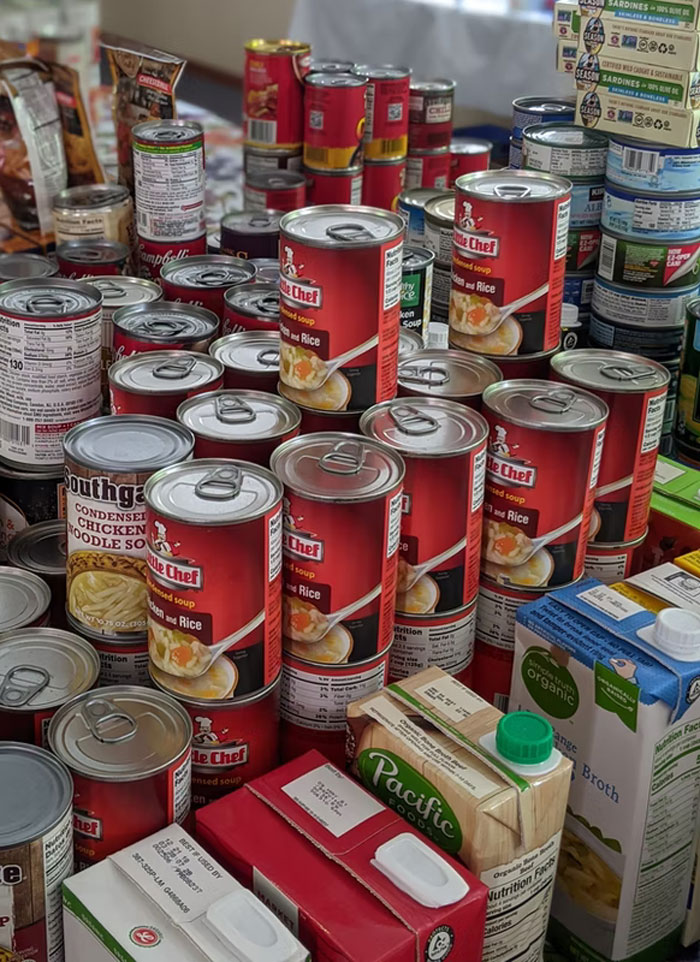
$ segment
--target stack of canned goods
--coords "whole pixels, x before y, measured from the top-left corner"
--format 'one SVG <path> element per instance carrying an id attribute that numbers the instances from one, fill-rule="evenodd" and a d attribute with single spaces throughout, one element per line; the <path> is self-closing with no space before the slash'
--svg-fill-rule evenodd
<path id="1" fill-rule="evenodd" d="M 424 81 L 412 80 L 410 88 L 408 138 L 408 155 L 406 165 L 406 188 L 424 187 L 446 189 L 450 183 L 451 161 L 450 147 L 452 138 L 454 99 L 456 85 L 454 80 L 440 78 Z"/>
<path id="2" fill-rule="evenodd" d="M 377 66 L 361 64 L 354 68 L 355 73 L 367 77 L 368 83 L 366 90 L 366 115 L 364 135 L 364 169 L 362 191 L 362 204 L 395 211 L 399 195 L 405 186 L 406 172 L 406 158 L 408 147 L 410 70 L 404 67 L 387 65 Z"/>
<path id="3" fill-rule="evenodd" d="M 565 98 L 526 96 L 517 98 L 513 102 L 513 112 L 510 142 L 509 161 L 510 168 L 517 169 L 522 168 L 523 132 L 525 128 L 554 121 L 573 124 L 575 112 L 575 98 Z"/>

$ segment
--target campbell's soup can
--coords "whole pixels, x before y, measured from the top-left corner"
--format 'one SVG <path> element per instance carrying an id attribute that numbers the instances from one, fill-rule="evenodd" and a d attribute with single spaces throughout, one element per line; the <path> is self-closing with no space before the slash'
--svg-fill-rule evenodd
<path id="1" fill-rule="evenodd" d="M 245 208 L 253 210 L 273 209 L 286 212 L 306 206 L 306 180 L 302 172 L 290 170 L 278 170 L 266 172 L 246 174 L 243 192 Z"/>
<path id="2" fill-rule="evenodd" d="M 450 164 L 449 187 L 453 188 L 457 178 L 465 174 L 488 170 L 490 166 L 491 156 L 493 145 L 491 141 L 476 138 L 458 137 L 450 140 Z"/>
<path id="3" fill-rule="evenodd" d="M 405 183 L 407 189 L 422 187 L 444 190 L 449 186 L 450 156 L 448 147 L 439 148 L 422 150 L 412 149 L 407 156 L 406 163 Z"/>
<path id="4" fill-rule="evenodd" d="M 90 638 L 91 643 L 97 652 L 100 660 L 99 686 L 130 685 L 150 687 L 148 636 L 144 634 L 127 639 L 115 637 L 98 637 Z"/>
<path id="5" fill-rule="evenodd" d="M 412 80 L 410 84 L 408 145 L 411 152 L 416 149 L 449 148 L 452 134 L 452 121 L 456 83 L 453 79 L 439 79 L 420 81 Z"/>
<path id="6" fill-rule="evenodd" d="M 158 350 L 187 350 L 205 354 L 211 342 L 218 335 L 219 319 L 212 311 L 187 304 L 161 301 L 121 308 L 115 312 L 112 319 L 113 333 L 112 341 L 114 362 L 134 354 Z"/>
<path id="7" fill-rule="evenodd" d="M 605 584 L 611 584 L 625 580 L 638 570 L 638 563 L 641 562 L 640 551 L 642 545 L 646 538 L 648 528 L 640 537 L 630 543 L 601 543 L 590 541 L 587 546 L 585 560 L 584 576 L 595 578 Z"/>
<path id="8" fill-rule="evenodd" d="M 206 254 L 196 257 L 190 257 L 183 261 L 163 265 L 159 274 L 166 301 L 183 302 L 210 310 L 222 320 L 224 313 L 224 294 L 231 287 L 254 280 L 255 269 L 247 260 L 223 254 L 219 255 Z"/>
<path id="9" fill-rule="evenodd" d="M 266 148 L 299 148 L 303 139 L 303 78 L 309 69 L 311 49 L 308 44 L 286 39 L 277 40 L 253 39 L 245 44 L 245 58 L 243 104 L 243 125 L 246 144 Z"/>
<path id="10" fill-rule="evenodd" d="M 338 432 L 359 434 L 360 412 L 337 411 L 308 408 L 297 405 L 301 415 L 300 434 L 306 435 L 322 432 Z M 283 397 L 287 396 L 288 389 L 280 383 L 277 390 Z"/>
<path id="11" fill-rule="evenodd" d="M 42 748 L 11 742 L 0 742 L 0 783 L 2 787 L 2 827 L 0 831 L 0 875 L 3 895 L 0 955 L 9 961 L 30 959 L 34 962 L 64 962 L 61 892 L 61 884 L 73 871 L 72 783 L 70 774 L 63 764 Z"/>
<path id="12" fill-rule="evenodd" d="M 364 135 L 364 157 L 369 160 L 400 160 L 406 156 L 408 142 L 409 104 L 410 76 L 411 72 L 409 68 L 388 65 L 374 66 L 366 64 L 359 64 L 352 67 L 352 72 L 369 80 L 366 90 L 366 117 Z"/>
<path id="13" fill-rule="evenodd" d="M 530 354 L 553 349 L 559 342 L 570 202 L 570 182 L 560 177 L 526 171 L 489 171 L 459 177 L 457 185 L 449 322 L 451 330 L 460 336 L 460 347 L 488 354 Z"/>
<path id="14" fill-rule="evenodd" d="M 223 655 L 200 678 L 179 678 L 152 667 L 151 674 L 155 686 L 180 702 L 189 715 L 193 726 L 192 751 L 192 804 L 195 809 L 212 802 L 276 767 L 279 761 L 279 708 L 280 678 L 276 679 L 262 691 L 237 697 L 238 673 L 234 662 Z"/>
<path id="15" fill-rule="evenodd" d="M 104 275 L 119 275 L 126 274 L 129 266 L 130 248 L 122 242 L 102 239 L 82 239 L 61 242 L 56 248 L 56 258 L 60 276 L 74 281 Z"/>
<path id="16" fill-rule="evenodd" d="M 279 381 L 280 338 L 278 330 L 256 331 L 252 330 L 227 335 L 214 342 L 210 347 L 210 355 L 221 363 L 224 369 L 224 388 L 247 389 L 266 392 L 275 392 Z"/>
<path id="17" fill-rule="evenodd" d="M 19 279 L 54 277 L 58 272 L 58 266 L 55 261 L 45 256 L 21 252 L 0 254 L 0 282 Z"/>
<path id="18" fill-rule="evenodd" d="M 484 390 L 490 385 L 504 379 L 500 369 L 491 361 L 485 358 L 460 351 L 444 349 L 425 349 L 412 353 L 399 361 L 398 394 L 402 397 L 431 397 L 447 399 L 480 410 Z"/>
<path id="19" fill-rule="evenodd" d="M 121 359 L 113 364 L 109 371 L 111 413 L 116 415 L 133 414 L 153 415 L 164 418 L 175 419 L 177 407 L 186 398 L 206 391 L 217 390 L 223 386 L 223 365 L 212 356 L 185 350 L 160 350 L 135 354 Z"/>
<path id="20" fill-rule="evenodd" d="M 74 239 L 105 239 L 122 242 L 131 250 L 134 244 L 134 206 L 129 189 L 122 185 L 104 184 L 85 184 L 66 188 L 54 196 L 52 204 L 55 240 L 57 244 Z"/>
<path id="21" fill-rule="evenodd" d="M 435 612 L 426 614 L 413 614 L 397 611 L 395 618 L 394 640 L 391 648 L 389 670 L 389 681 L 395 681 L 408 677 L 426 668 L 436 666 L 456 677 L 461 683 L 471 687 L 474 652 L 477 602 L 475 598 L 470 604 L 456 611 Z"/>
<path id="22" fill-rule="evenodd" d="M 363 179 L 364 175 L 362 164 L 345 169 L 329 170 L 317 170 L 305 167 L 304 172 L 307 184 L 307 206 L 316 206 L 330 204 L 350 204 L 357 205 L 362 203 Z"/>
<path id="23" fill-rule="evenodd" d="M 492 581 L 506 577 L 517 584 L 535 578 L 539 585 L 558 586 L 577 579 L 582 574 L 602 456 L 608 407 L 599 397 L 578 387 L 537 380 L 505 381 L 487 387 L 483 397 L 483 412 L 489 425 L 482 555 Z M 562 467 L 566 464 L 566 484 L 562 484 Z"/>
<path id="24" fill-rule="evenodd" d="M 253 281 L 227 290 L 224 296 L 224 315 L 222 325 L 222 334 L 226 335 L 244 331 L 278 331 L 280 298 L 278 284 L 268 283 L 260 283 Z"/>
<path id="25" fill-rule="evenodd" d="M 304 79 L 304 135 L 303 162 L 306 167 L 320 169 L 346 169 L 362 162 L 362 146 L 365 124 L 365 94 L 368 84 L 367 78 L 349 73 L 310 73 Z"/>
<path id="26" fill-rule="evenodd" d="M 243 461 L 207 458 L 172 466 L 157 473 L 144 485 L 148 547 L 148 637 L 152 664 L 169 674 L 189 678 L 202 675 L 219 655 L 227 652 L 238 672 L 238 694 L 250 694 L 266 687 L 279 675 L 281 660 L 282 485 L 268 469 Z"/>
<path id="27" fill-rule="evenodd" d="M 56 466 L 41 470 L 32 471 L 22 470 L 0 463 L 0 564 L 6 560 L 10 544 L 14 538 L 28 527 L 46 521 L 52 521 L 64 516 L 64 500 L 63 467 Z"/>
<path id="28" fill-rule="evenodd" d="M 190 257 L 204 255 L 207 251 L 207 237 L 204 233 L 201 237 L 183 241 L 172 239 L 165 241 L 152 241 L 137 234 L 137 252 L 136 257 L 140 276 L 160 284 L 160 271 L 164 265 L 183 260 Z"/>
<path id="29" fill-rule="evenodd" d="M 283 170 L 300 171 L 302 164 L 302 151 L 301 144 L 295 148 L 257 147 L 245 144 L 243 149 L 244 171 L 245 176 Z"/>
<path id="30" fill-rule="evenodd" d="M 413 614 L 454 611 L 472 603 L 478 591 L 488 424 L 480 414 L 452 401 L 433 398 L 397 399 L 370 408 L 361 418 L 360 429 L 367 436 L 383 442 L 401 454 L 406 465 L 402 504 L 396 604 L 397 612 Z"/>
<path id="31" fill-rule="evenodd" d="M 299 409 L 283 397 L 258 391 L 222 390 L 194 396 L 178 406 L 177 417 L 180 423 L 191 431 L 195 438 L 194 457 L 199 458 L 235 458 L 268 467 L 271 454 L 280 444 L 298 434 L 301 420 Z"/>
<path id="32" fill-rule="evenodd" d="M 71 700 L 54 715 L 49 726 L 48 739 L 51 750 L 69 769 L 74 783 L 73 818 L 76 870 L 81 870 L 175 822 L 182 824 L 190 811 L 191 797 L 191 751 L 192 725 L 188 714 L 174 699 L 158 691 L 128 686 L 112 686 L 85 693 Z"/>
<path id="33" fill-rule="evenodd" d="M 100 665 L 98 655 L 88 641 L 70 632 L 48 627 L 34 627 L 5 632 L 0 638 L 0 741 L 19 741 L 46 747 L 46 733 L 50 719 L 58 708 L 76 696 L 94 687 L 98 680 Z"/>
<path id="34" fill-rule="evenodd" d="M 245 260 L 264 258 L 273 258 L 279 260 L 279 224 L 282 213 L 274 210 L 245 210 L 228 213 L 221 220 L 221 253 Z"/>
<path id="35" fill-rule="evenodd" d="M 563 351 L 552 359 L 552 379 L 588 390 L 605 402 L 609 411 L 591 522 L 589 537 L 592 542 L 615 543 L 636 541 L 646 532 L 658 450 L 670 378 L 668 370 L 658 362 L 636 355 L 597 349 Z"/>
<path id="36" fill-rule="evenodd" d="M 280 380 L 289 387 L 304 392 L 306 406 L 325 406 L 324 399 L 331 394 L 336 401 L 335 408 L 362 409 L 395 396 L 402 268 L 403 222 L 398 215 L 371 208 L 329 205 L 285 214 L 281 224 L 280 334 Z M 345 322 L 350 312 L 354 323 Z"/>
<path id="37" fill-rule="evenodd" d="M 383 161 L 379 160 L 365 162 L 362 189 L 362 201 L 364 205 L 393 211 L 397 211 L 398 198 L 404 190 L 406 179 L 406 157 L 396 160 Z"/>
<path id="38" fill-rule="evenodd" d="M 48 624 L 51 594 L 48 584 L 39 576 L 25 569 L 0 566 L 0 636 L 7 631 L 24 628 L 44 626 Z"/>

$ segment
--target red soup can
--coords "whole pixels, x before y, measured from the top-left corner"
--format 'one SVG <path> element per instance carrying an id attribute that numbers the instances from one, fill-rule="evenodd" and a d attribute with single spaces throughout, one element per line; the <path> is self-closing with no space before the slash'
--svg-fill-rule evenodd
<path id="1" fill-rule="evenodd" d="M 491 566 L 488 576 L 497 581 L 506 576 L 510 582 L 521 583 L 534 576 L 538 585 L 558 586 L 576 580 L 582 573 L 609 407 L 600 398 L 575 386 L 554 384 L 550 381 L 524 380 L 500 382 L 485 389 L 482 408 L 490 427 L 489 436 L 482 556 Z M 566 465 L 566 483 L 562 484 L 562 465 Z"/>
<path id="2" fill-rule="evenodd" d="M 660 363 L 643 357 L 605 349 L 580 349 L 559 353 L 552 361 L 552 378 L 587 390 L 601 398 L 609 408 L 609 413 L 589 535 L 591 542 L 602 543 L 633 542 L 643 536 L 647 527 L 655 470 L 670 376 L 668 370 Z"/>
<path id="3" fill-rule="evenodd" d="M 191 351 L 177 350 L 159 350 L 125 357 L 113 364 L 109 371 L 111 414 L 144 414 L 175 419 L 178 404 L 193 395 L 218 389 L 223 386 L 223 365 L 213 357 Z"/>
<path id="4" fill-rule="evenodd" d="M 48 739 L 51 750 L 69 768 L 74 784 L 73 818 L 76 869 L 81 870 L 175 822 L 182 824 L 189 812 L 191 801 L 191 753 L 192 725 L 188 714 L 175 700 L 158 691 L 127 686 L 114 686 L 88 692 L 70 701 L 55 714 L 49 726 Z"/>
<path id="5" fill-rule="evenodd" d="M 452 121 L 456 82 L 448 79 L 434 79 L 426 81 L 411 81 L 409 100 L 409 150 L 420 149 L 430 149 L 449 146 L 452 134 Z"/>
<path id="6" fill-rule="evenodd" d="M 391 650 L 389 670 L 389 681 L 400 680 L 429 667 L 437 666 L 455 677 L 463 684 L 471 686 L 474 654 L 477 603 L 475 598 L 470 604 L 456 611 L 424 614 L 412 614 L 396 611 L 394 637 Z"/>
<path id="7" fill-rule="evenodd" d="M 367 86 L 367 78 L 348 73 L 312 73 L 306 76 L 304 86 L 304 137 L 303 162 L 306 167 L 321 169 L 346 169 L 357 165 L 362 159 L 362 145 L 365 123 L 365 93 Z"/>
<path id="8" fill-rule="evenodd" d="M 244 201 L 246 209 L 255 210 L 273 209 L 286 212 L 306 206 L 306 181 L 304 175 L 300 172 L 289 170 L 278 170 L 266 172 L 246 174 L 244 188 Z"/>
<path id="9" fill-rule="evenodd" d="M 299 433 L 305 435 L 328 431 L 359 434 L 360 412 L 334 411 L 327 411 L 311 408 L 305 408 L 297 405 L 301 413 L 301 424 Z M 277 388 L 282 396 L 286 396 L 286 387 L 280 383 Z"/>
<path id="10" fill-rule="evenodd" d="M 271 283 L 258 283 L 254 281 L 227 290 L 224 296 L 224 316 L 221 330 L 224 335 L 245 331 L 279 331 L 279 308 L 280 302 L 279 285 Z"/>
<path id="11" fill-rule="evenodd" d="M 163 242 L 149 241 L 139 236 L 137 240 L 137 259 L 139 267 L 139 276 L 160 283 L 160 271 L 164 265 L 180 261 L 187 258 L 204 254 L 207 250 L 207 239 L 204 235 L 196 240 L 179 242 L 175 240 Z"/>
<path id="12" fill-rule="evenodd" d="M 398 198 L 404 189 L 406 178 L 406 157 L 397 160 L 378 161 L 366 161 L 364 171 L 362 190 L 362 204 L 392 211 L 397 211 Z"/>
<path id="13" fill-rule="evenodd" d="M 226 214 L 221 221 L 221 252 L 242 259 L 273 258 L 279 260 L 279 224 L 282 213 L 274 210 L 255 211 L 245 210 Z"/>
<path id="14" fill-rule="evenodd" d="M 439 148 L 420 150 L 413 150 L 407 155 L 406 164 L 405 185 L 407 189 L 423 187 L 446 190 L 449 182 L 450 156 L 448 147 Z"/>
<path id="15" fill-rule="evenodd" d="M 586 551 L 584 573 L 586 577 L 593 577 L 606 584 L 612 584 L 616 582 L 623 581 L 640 569 L 637 563 L 641 561 L 640 549 L 646 539 L 648 528 L 640 538 L 628 543 L 601 543 L 589 541 Z"/>
<path id="16" fill-rule="evenodd" d="M 461 335 L 450 329 L 449 334 L 449 347 L 455 350 L 472 357 L 479 357 L 489 361 L 500 369 L 504 380 L 525 379 L 548 379 L 551 360 L 559 351 L 559 345 L 550 351 L 537 353 L 530 355 L 508 355 L 476 353 L 468 349 L 461 348 L 461 339 L 469 336 Z"/>
<path id="17" fill-rule="evenodd" d="M 307 184 L 307 202 L 309 206 L 316 206 L 330 204 L 351 204 L 356 205 L 362 203 L 363 177 L 363 167 L 360 165 L 345 169 L 320 171 L 308 168 L 304 168 Z"/>
<path id="18" fill-rule="evenodd" d="M 224 388 L 247 389 L 272 393 L 276 392 L 279 375 L 280 339 L 278 331 L 244 331 L 222 337 L 213 343 L 210 348 L 210 355 L 219 361 L 224 367 Z"/>
<path id="19" fill-rule="evenodd" d="M 112 317 L 113 333 L 113 357 L 115 361 L 133 354 L 165 349 L 174 350 L 187 350 L 205 354 L 218 332 L 219 318 L 211 311 L 188 304 L 161 301 L 124 307 L 117 310 Z"/>
<path id="20" fill-rule="evenodd" d="M 231 458 L 244 460 L 267 467 L 272 453 L 280 444 L 298 434 L 302 415 L 296 406 L 278 395 L 255 391 L 224 390 L 195 396 L 185 401 L 178 407 L 177 416 L 180 423 L 189 428 L 195 436 L 195 458 Z"/>
<path id="21" fill-rule="evenodd" d="M 219 655 L 227 652 L 238 672 L 237 693 L 242 695 L 260 691 L 275 680 L 281 668 L 281 645 L 282 485 L 268 469 L 247 462 L 221 459 L 199 459 L 159 471 L 145 484 L 144 495 L 147 508 L 148 622 L 149 648 L 152 663 L 166 673 L 188 678 L 202 675 Z"/>
<path id="22" fill-rule="evenodd" d="M 102 239 L 80 239 L 59 243 L 56 248 L 56 258 L 60 276 L 73 280 L 98 276 L 127 274 L 130 248 L 122 242 Z"/>
<path id="23" fill-rule="evenodd" d="M 406 465 L 403 493 L 396 607 L 397 612 L 417 615 L 461 609 L 474 600 L 478 591 L 488 424 L 480 414 L 452 401 L 434 398 L 417 398 L 406 400 L 400 398 L 370 408 L 361 418 L 360 429 L 367 436 L 383 442 L 401 454 Z"/>
<path id="24" fill-rule="evenodd" d="M 364 153 L 366 159 L 377 160 L 402 160 L 407 153 L 408 139 L 410 69 L 388 65 L 375 66 L 360 64 L 354 67 L 352 72 L 369 80 L 366 92 L 366 119 L 364 135 Z"/>
<path id="25" fill-rule="evenodd" d="M 190 257 L 185 260 L 164 265 L 160 272 L 160 280 L 166 300 L 191 304 L 212 311 L 222 320 L 224 313 L 224 294 L 229 288 L 252 280 L 255 275 L 255 268 L 244 259 L 227 255 L 204 254 L 196 257 Z"/>
<path id="26" fill-rule="evenodd" d="M 398 394 L 402 397 L 430 397 L 447 399 L 480 411 L 484 389 L 502 379 L 501 371 L 494 363 L 484 358 L 457 351 L 444 349 L 423 349 L 410 354 L 399 362 L 398 381 Z"/>
<path id="27" fill-rule="evenodd" d="M 260 692 L 242 696 L 236 696 L 238 675 L 235 663 L 225 656 L 220 658 L 199 678 L 179 678 L 152 667 L 151 674 L 155 686 L 179 701 L 190 717 L 193 727 L 192 752 L 192 806 L 197 808 L 212 802 L 276 767 L 279 759 L 279 677 Z"/>
<path id="28" fill-rule="evenodd" d="M 570 182 L 554 175 L 528 171 L 499 170 L 475 173 L 458 178 L 453 241 L 452 281 L 449 312 L 450 329 L 460 334 L 460 347 L 488 354 L 529 354 L 553 350 L 559 343 L 571 189 Z"/>
<path id="29" fill-rule="evenodd" d="M 402 272 L 403 221 L 398 215 L 369 208 L 330 205 L 288 213 L 281 221 L 280 333 L 281 337 L 280 381 L 304 393 L 306 406 L 314 406 L 330 392 L 341 400 L 335 407 L 361 410 L 395 395 Z M 349 315 L 353 316 L 353 324 L 346 323 Z"/>
<path id="30" fill-rule="evenodd" d="M 298 147 L 303 140 L 303 78 L 309 68 L 311 50 L 308 44 L 286 39 L 252 39 L 245 44 L 246 53 L 244 74 L 243 115 L 244 138 L 248 145 L 288 149 Z"/>
<path id="31" fill-rule="evenodd" d="M 465 174 L 472 173 L 489 169 L 493 145 L 490 141 L 474 138 L 453 138 L 450 143 L 450 171 L 449 186 L 453 187 L 457 178 Z"/>
<path id="32" fill-rule="evenodd" d="M 17 629 L 44 626 L 48 624 L 51 601 L 51 593 L 48 585 L 42 578 L 27 570 L 0 565 L 0 635 L 5 632 Z"/>

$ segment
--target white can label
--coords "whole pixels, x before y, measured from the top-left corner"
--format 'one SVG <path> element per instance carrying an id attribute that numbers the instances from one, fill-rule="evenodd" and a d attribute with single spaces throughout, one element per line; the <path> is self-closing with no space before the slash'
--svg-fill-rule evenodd
<path id="1" fill-rule="evenodd" d="M 172 803 L 171 816 L 173 821 L 181 824 L 189 813 L 191 805 L 191 789 L 192 767 L 191 753 L 189 749 L 184 758 L 171 772 L 171 795 Z"/>
<path id="2" fill-rule="evenodd" d="M 180 242 L 197 238 L 205 233 L 205 175 L 203 142 L 199 140 L 189 144 L 154 147 L 137 143 L 133 143 L 133 163 L 138 235 L 152 241 L 176 240 Z"/>
<path id="3" fill-rule="evenodd" d="M 514 646 L 515 628 L 515 621 L 517 610 L 524 604 L 536 599 L 537 595 L 533 593 L 533 597 L 513 598 L 505 594 L 482 585 L 479 590 L 477 609 L 477 622 L 476 633 L 479 641 L 506 650 L 512 651 Z"/>
<path id="4" fill-rule="evenodd" d="M 43 849 L 45 884 L 45 912 L 48 962 L 63 962 L 62 882 L 73 873 L 73 820 L 72 811 L 70 810 L 55 829 L 43 838 Z"/>
<path id="5" fill-rule="evenodd" d="M 605 584 L 611 584 L 626 577 L 629 558 L 628 554 L 624 552 L 612 554 L 586 554 L 584 570 L 585 576 L 595 578 Z"/>
<path id="6" fill-rule="evenodd" d="M 403 244 L 400 243 L 384 251 L 384 277 L 383 310 L 386 311 L 400 304 L 402 280 L 402 268 Z"/>
<path id="7" fill-rule="evenodd" d="M 451 674 L 456 674 L 468 667 L 473 657 L 476 622 L 476 608 L 474 607 L 462 617 L 455 621 L 440 625 L 424 626 L 415 623 L 410 625 L 396 624 L 390 659 L 390 677 L 395 678 L 404 678 L 427 667 L 436 666 Z"/>
<path id="8" fill-rule="evenodd" d="M 149 658 L 147 643 L 145 641 L 143 647 L 138 649 L 128 648 L 124 650 L 118 649 L 101 649 L 97 646 L 100 659 L 100 667 L 99 682 L 100 686 L 123 685 L 134 685 L 144 687 L 150 687 Z"/>
<path id="9" fill-rule="evenodd" d="M 321 664 L 317 670 L 308 671 L 283 663 L 281 682 L 281 718 L 289 723 L 313 730 L 344 731 L 347 704 L 381 690 L 386 683 L 387 665 L 384 660 L 368 668 L 325 675 Z"/>

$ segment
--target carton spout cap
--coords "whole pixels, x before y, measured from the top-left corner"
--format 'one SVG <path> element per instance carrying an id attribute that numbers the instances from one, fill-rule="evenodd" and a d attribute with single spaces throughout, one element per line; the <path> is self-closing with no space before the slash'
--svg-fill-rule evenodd
<path id="1" fill-rule="evenodd" d="M 654 628 L 654 645 L 678 661 L 700 661 L 700 615 L 690 611 L 678 608 L 667 608 L 658 613 Z"/>
<path id="2" fill-rule="evenodd" d="M 540 715 L 527 711 L 516 711 L 503 716 L 498 723 L 496 734 L 496 748 L 503 758 L 518 765 L 539 765 L 549 760 L 554 746 L 552 725 Z"/>

